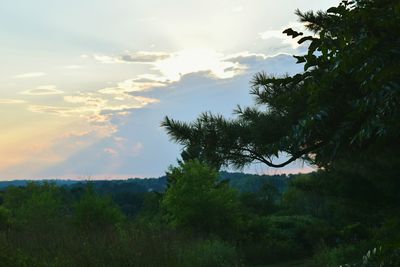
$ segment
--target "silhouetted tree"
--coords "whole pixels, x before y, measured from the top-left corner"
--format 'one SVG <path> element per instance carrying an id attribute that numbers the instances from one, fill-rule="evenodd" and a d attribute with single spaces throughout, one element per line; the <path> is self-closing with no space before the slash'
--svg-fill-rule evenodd
<path id="1" fill-rule="evenodd" d="M 304 64 L 304 72 L 293 76 L 273 77 L 261 72 L 255 75 L 252 81 L 251 94 L 255 95 L 256 107 L 236 108 L 237 117 L 232 120 L 208 113 L 203 113 L 198 119 L 191 123 L 180 122 L 166 117 L 162 123 L 173 140 L 183 145 L 185 158 L 198 158 L 216 167 L 231 164 L 237 167 L 242 167 L 254 161 L 259 161 L 271 167 L 283 167 L 297 159 L 303 159 L 322 167 L 329 167 L 333 160 L 348 156 L 375 153 L 388 148 L 398 151 L 400 127 L 400 53 L 400 3 L 395 0 L 360 0 L 356 1 L 342 1 L 337 7 L 333 7 L 324 12 L 295 12 L 311 35 L 307 36 L 291 29 L 283 31 L 287 35 L 298 39 L 299 44 L 309 41 L 307 54 L 295 57 L 298 64 Z M 285 162 L 277 163 L 273 160 L 282 154 L 290 156 Z"/>

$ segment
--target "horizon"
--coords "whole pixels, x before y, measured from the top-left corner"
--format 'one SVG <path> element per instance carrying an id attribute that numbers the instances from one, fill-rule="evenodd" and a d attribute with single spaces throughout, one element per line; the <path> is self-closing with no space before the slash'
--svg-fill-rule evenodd
<path id="1" fill-rule="evenodd" d="M 52 177 L 34 179 L 24 178 L 4 180 L 0 180 L 0 184 L 2 182 L 29 181 L 29 182 L 44 181 L 74 181 L 79 182 L 102 181 L 123 181 L 139 179 L 159 179 L 167 176 L 165 172 L 163 175 L 157 176 L 133 177 L 105 177 L 107 176 L 99 177 L 83 177 L 69 178 L 65 177 L 57 178 L 50 178 Z M 314 171 L 308 172 L 309 171 L 301 172 L 280 172 L 272 174 L 273 173 L 262 173 L 246 172 L 242 172 L 238 170 L 229 171 L 225 170 L 220 170 L 220 172 L 224 172 L 232 174 L 239 173 L 247 175 L 269 176 L 284 175 L 286 176 L 303 174 L 315 172 Z"/>
<path id="2" fill-rule="evenodd" d="M 118 179 L 118 177 L 160 177 L 179 157 L 181 147 L 171 141 L 159 123 L 166 116 L 185 121 L 191 121 L 204 110 L 230 117 L 236 105 L 250 106 L 253 102 L 249 93 L 251 77 L 257 72 L 264 71 L 274 75 L 293 74 L 302 71 L 302 65 L 296 65 L 293 56 L 305 52 L 305 45 L 299 45 L 280 32 L 288 27 L 304 30 L 294 14 L 296 7 L 303 11 L 325 9 L 339 2 L 333 1 L 263 1 L 197 1 L 160 3 L 156 1 L 87 1 L 83 3 L 78 1 L 60 2 L 43 0 L 23 4 L 6 0 L 2 7 L 4 15 L 0 19 L 3 25 L 0 39 L 3 44 L 0 80 L 0 111 L 3 115 L 0 124 L 3 130 L 0 134 L 0 180 L 72 179 L 83 177 Z M 315 170 L 300 161 L 281 169 L 273 169 L 256 163 L 242 170 L 249 173 L 264 174 L 309 172 Z"/>

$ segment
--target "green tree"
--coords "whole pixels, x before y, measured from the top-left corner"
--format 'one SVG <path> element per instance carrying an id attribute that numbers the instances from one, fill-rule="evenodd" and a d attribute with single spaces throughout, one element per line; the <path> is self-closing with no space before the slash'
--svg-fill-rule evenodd
<path id="1" fill-rule="evenodd" d="M 0 205 L 0 231 L 6 229 L 10 226 L 11 222 L 11 212 L 7 209 L 4 207 Z"/>
<path id="2" fill-rule="evenodd" d="M 218 182 L 218 172 L 214 169 L 197 161 L 189 161 L 177 167 L 170 169 L 171 184 L 165 194 L 162 204 L 168 215 L 171 225 L 175 227 L 192 230 L 199 233 L 228 235 L 238 227 L 240 220 L 240 205 L 236 191 L 227 184 Z"/>
<path id="3" fill-rule="evenodd" d="M 388 150 L 395 151 L 395 155 L 399 156 L 400 110 L 400 36 L 400 3 L 396 0 L 362 0 L 350 1 L 346 0 L 324 12 L 296 12 L 300 20 L 312 34 L 306 37 L 303 33 L 288 29 L 283 32 L 302 43 L 309 42 L 307 55 L 295 56 L 299 64 L 304 64 L 304 72 L 291 76 L 273 77 L 261 72 L 253 77 L 251 93 L 255 96 L 256 106 L 245 108 L 237 107 L 237 117 L 231 120 L 205 112 L 195 121 L 191 123 L 180 122 L 166 117 L 162 123 L 173 140 L 184 146 L 184 157 L 189 158 L 198 158 L 216 167 L 231 164 L 239 168 L 254 161 L 258 161 L 272 167 L 282 167 L 298 159 L 303 159 L 322 167 L 328 168 L 335 159 L 350 158 L 354 155 L 366 155 L 364 160 L 368 161 L 368 155 Z M 283 153 L 290 157 L 282 163 L 274 162 Z"/>
<path id="4" fill-rule="evenodd" d="M 88 185 L 84 194 L 81 199 L 76 202 L 74 206 L 74 220 L 78 227 L 88 230 L 96 230 L 101 229 L 105 230 L 114 228 L 124 220 L 124 216 L 118 206 L 114 203 L 110 197 L 106 197 L 98 195 L 94 190 L 92 186 Z"/>
<path id="5" fill-rule="evenodd" d="M 267 215 L 272 213 L 276 211 L 278 207 L 278 203 L 280 196 L 278 189 L 270 182 L 265 182 L 265 183 L 258 192 L 245 192 L 240 195 L 240 200 L 248 210 L 252 213 L 260 215 Z"/>
<path id="6" fill-rule="evenodd" d="M 4 207 L 10 211 L 14 220 L 17 224 L 32 227 L 46 228 L 50 224 L 56 223 L 58 219 L 62 217 L 65 212 L 65 208 L 63 204 L 63 190 L 59 187 L 52 183 L 30 183 L 25 187 L 12 187 L 7 189 L 4 195 Z"/>

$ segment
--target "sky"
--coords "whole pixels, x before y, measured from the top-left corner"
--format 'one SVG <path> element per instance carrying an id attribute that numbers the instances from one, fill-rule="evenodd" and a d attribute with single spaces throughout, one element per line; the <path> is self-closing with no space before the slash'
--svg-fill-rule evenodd
<path id="1" fill-rule="evenodd" d="M 238 0 L 203 1 L 153 0 L 68 0 L 2 0 L 0 12 L 0 146 L 0 180 L 21 179 L 118 179 L 132 177 L 157 177 L 163 175 L 169 166 L 175 164 L 181 150 L 180 146 L 170 141 L 160 123 L 165 116 L 184 121 L 192 121 L 204 110 L 230 117 L 236 105 L 249 106 L 254 102 L 249 93 L 251 77 L 260 70 L 274 75 L 291 74 L 303 71 L 291 55 L 304 53 L 305 49 L 281 33 L 284 28 L 304 29 L 293 12 L 298 8 L 303 11 L 326 9 L 339 3 L 332 0 L 254 0 L 250 1 Z M 306 172 L 312 170 L 299 161 L 283 169 L 272 169 L 260 164 L 249 166 L 245 171 L 262 174 Z"/>

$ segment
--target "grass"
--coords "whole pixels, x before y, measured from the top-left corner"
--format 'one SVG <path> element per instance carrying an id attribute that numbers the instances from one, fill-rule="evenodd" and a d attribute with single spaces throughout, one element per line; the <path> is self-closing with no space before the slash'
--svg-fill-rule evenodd
<path id="1" fill-rule="evenodd" d="M 257 267 L 309 267 L 310 265 L 310 260 L 295 260 L 297 261 L 293 261 L 282 263 L 278 263 L 270 265 L 260 266 Z"/>

